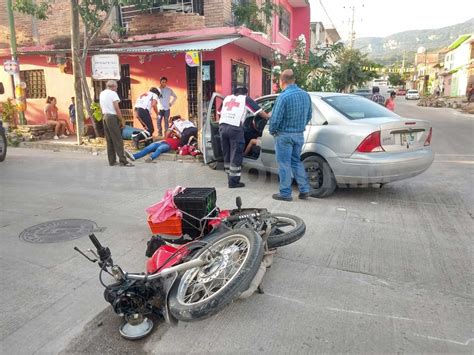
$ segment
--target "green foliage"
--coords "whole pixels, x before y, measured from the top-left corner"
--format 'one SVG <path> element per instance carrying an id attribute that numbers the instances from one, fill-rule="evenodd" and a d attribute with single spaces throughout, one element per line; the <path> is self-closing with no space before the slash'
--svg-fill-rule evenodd
<path id="1" fill-rule="evenodd" d="M 46 20 L 48 17 L 48 12 L 51 7 L 54 0 L 44 0 L 38 3 L 33 0 L 16 0 L 13 6 L 14 10 L 23 13 L 31 15 L 41 20 Z"/>
<path id="2" fill-rule="evenodd" d="M 3 102 L 0 103 L 1 107 L 0 105 L 1 118 L 3 122 L 12 122 L 14 118 L 17 113 L 17 109 L 15 104 L 13 100 L 9 98 L 8 97 L 7 101 Z"/>
<path id="3" fill-rule="evenodd" d="M 278 80 L 282 70 L 289 69 L 293 70 L 295 77 L 295 82 L 298 86 L 307 91 L 334 91 L 331 72 L 334 68 L 334 59 L 343 48 L 343 44 L 335 44 L 328 48 L 321 50 L 316 53 L 310 51 L 308 56 L 306 53 L 306 40 L 304 36 L 300 36 L 297 41 L 296 48 L 292 51 L 288 57 L 282 60 L 281 56 L 278 52 L 274 54 L 274 63 L 276 64 L 273 68 L 274 79 Z"/>
<path id="4" fill-rule="evenodd" d="M 368 81 L 369 81 L 379 76 L 375 71 L 370 71 L 363 68 L 372 67 L 376 65 L 368 60 L 366 54 L 362 54 L 358 49 L 343 49 L 337 56 L 336 61 L 337 64 L 332 74 L 334 87 L 337 92 L 349 92 L 353 86 L 361 86 Z"/>
<path id="5" fill-rule="evenodd" d="M 389 73 L 388 78 L 389 84 L 393 86 L 398 86 L 405 85 L 405 81 L 400 73 Z"/>
<path id="6" fill-rule="evenodd" d="M 103 116 L 99 103 L 94 102 L 92 103 L 91 104 L 91 109 L 93 117 L 95 121 L 99 122 L 102 120 Z"/>
<path id="7" fill-rule="evenodd" d="M 255 0 L 251 0 L 244 3 L 238 4 L 232 3 L 232 11 L 237 25 L 244 25 L 250 29 L 257 32 L 261 32 L 265 33 L 267 28 L 271 23 L 274 14 L 278 14 L 280 10 L 279 6 L 268 0 L 263 2 L 261 7 L 258 6 Z"/>

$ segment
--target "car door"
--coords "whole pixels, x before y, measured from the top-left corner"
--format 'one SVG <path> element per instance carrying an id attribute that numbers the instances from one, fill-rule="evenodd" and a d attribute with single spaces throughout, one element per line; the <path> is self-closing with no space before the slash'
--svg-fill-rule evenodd
<path id="1" fill-rule="evenodd" d="M 224 96 L 218 93 L 213 93 L 208 108 L 206 115 L 204 115 L 203 119 L 201 139 L 201 147 L 203 155 L 204 164 L 209 164 L 218 161 L 222 161 L 223 157 L 220 142 L 219 127 L 219 123 L 220 112 Z"/>
<path id="2" fill-rule="evenodd" d="M 269 132 L 269 124 L 268 122 L 263 131 L 261 139 L 261 159 L 263 164 L 266 168 L 271 170 L 277 168 L 275 156 L 275 147 L 274 138 Z M 271 113 L 276 100 L 278 96 L 276 95 L 262 97 L 256 100 L 257 102 L 266 113 Z"/>

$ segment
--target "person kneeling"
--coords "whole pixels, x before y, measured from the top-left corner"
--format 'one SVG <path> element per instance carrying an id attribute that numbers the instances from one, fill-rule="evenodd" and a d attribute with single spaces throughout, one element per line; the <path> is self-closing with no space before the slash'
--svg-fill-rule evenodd
<path id="1" fill-rule="evenodd" d="M 132 154 L 131 152 L 126 150 L 125 152 L 128 158 L 134 161 L 143 157 L 149 154 L 152 154 L 144 162 L 151 163 L 162 154 L 167 152 L 171 150 L 177 150 L 180 145 L 180 139 L 172 131 L 168 131 L 164 140 L 159 141 L 152 143 L 139 152 Z"/>

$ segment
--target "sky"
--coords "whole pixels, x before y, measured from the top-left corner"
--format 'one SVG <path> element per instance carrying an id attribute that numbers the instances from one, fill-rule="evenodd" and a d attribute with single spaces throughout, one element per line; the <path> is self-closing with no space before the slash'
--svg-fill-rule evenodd
<path id="1" fill-rule="evenodd" d="M 327 27 L 333 23 L 343 40 L 347 40 L 350 31 L 352 11 L 351 7 L 355 7 L 355 19 L 354 24 L 356 37 L 384 37 L 391 34 L 409 30 L 440 28 L 467 21 L 474 16 L 474 1 L 464 0 L 451 0 L 442 2 L 437 0 L 315 0 L 310 0 L 311 10 L 311 21 L 320 21 Z M 320 3 L 325 7 L 329 16 L 326 15 Z"/>

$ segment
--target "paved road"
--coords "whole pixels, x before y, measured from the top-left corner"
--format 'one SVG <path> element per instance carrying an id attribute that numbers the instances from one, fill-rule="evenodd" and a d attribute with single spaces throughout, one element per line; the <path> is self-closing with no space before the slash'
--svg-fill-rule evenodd
<path id="1" fill-rule="evenodd" d="M 141 164 L 132 169 L 106 167 L 106 156 L 21 149 L 11 149 L 5 162 L 0 165 L 1 300 L 0 353 L 38 353 L 185 353 L 189 352 L 238 353 L 342 353 L 392 353 L 405 352 L 472 353 L 474 345 L 473 324 L 472 246 L 474 205 L 473 181 L 474 153 L 473 139 L 474 119 L 452 110 L 416 107 L 415 103 L 397 99 L 397 111 L 407 116 L 430 119 L 434 126 L 433 146 L 437 154 L 433 166 L 421 176 L 380 188 L 341 189 L 329 199 L 275 203 L 270 197 L 277 189 L 276 177 L 268 179 L 264 175 L 245 175 L 249 187 L 239 191 L 245 204 L 300 215 L 307 223 L 308 233 L 301 241 L 280 250 L 264 281 L 264 293 L 233 304 L 211 319 L 194 323 L 182 323 L 173 329 L 161 324 L 148 339 L 131 343 L 120 338 L 117 329 L 120 322 L 103 300 L 96 267 L 72 251 L 75 245 L 85 249 L 89 246 L 87 238 L 52 244 L 31 244 L 17 238 L 24 228 L 43 222 L 66 218 L 83 218 L 92 220 L 105 230 L 96 234 L 111 248 L 117 262 L 127 270 L 141 271 L 145 264 L 144 250 L 149 233 L 145 221 L 144 207 L 160 199 L 166 188 L 178 184 L 186 186 L 217 186 L 219 206 L 231 208 L 237 192 L 226 189 L 223 173 L 196 164 L 168 162 Z"/>

